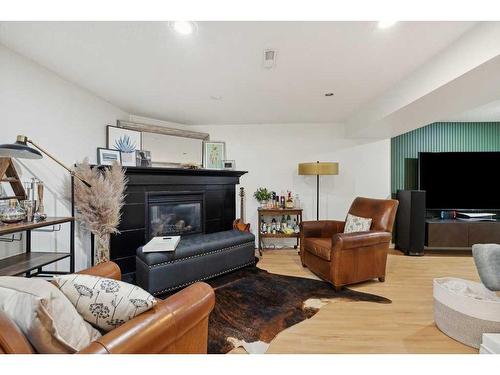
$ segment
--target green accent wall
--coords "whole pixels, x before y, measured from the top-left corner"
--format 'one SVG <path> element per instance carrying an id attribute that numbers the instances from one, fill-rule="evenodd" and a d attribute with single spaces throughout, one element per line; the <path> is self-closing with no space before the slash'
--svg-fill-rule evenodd
<path id="1" fill-rule="evenodd" d="M 418 152 L 449 152 L 480 151 L 500 151 L 500 122 L 437 122 L 391 139 L 391 190 L 394 195 L 398 189 L 418 189 Z"/>

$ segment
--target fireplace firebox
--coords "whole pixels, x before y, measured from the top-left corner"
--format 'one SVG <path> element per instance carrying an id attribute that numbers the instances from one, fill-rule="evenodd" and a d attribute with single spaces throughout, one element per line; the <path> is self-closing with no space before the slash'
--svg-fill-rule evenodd
<path id="1" fill-rule="evenodd" d="M 146 196 L 147 198 L 146 213 L 146 230 L 147 240 L 157 236 L 182 235 L 182 236 L 204 232 L 204 193 L 187 191 L 175 192 L 148 192 Z"/>

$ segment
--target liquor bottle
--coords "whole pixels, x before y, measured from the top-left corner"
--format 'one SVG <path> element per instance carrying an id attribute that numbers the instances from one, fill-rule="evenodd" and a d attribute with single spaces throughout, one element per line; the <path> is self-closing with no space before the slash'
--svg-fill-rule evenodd
<path id="1" fill-rule="evenodd" d="M 287 228 L 287 222 L 285 216 L 286 215 L 283 215 L 281 221 L 281 227 L 282 231 Z"/>
<path id="2" fill-rule="evenodd" d="M 291 194 L 291 193 L 289 190 L 288 193 L 286 201 L 286 208 L 293 208 L 294 206 L 293 200 Z"/>
<path id="3" fill-rule="evenodd" d="M 266 233 L 267 229 L 267 225 L 264 220 L 265 219 L 262 219 L 261 228 L 261 233 Z"/>
<path id="4" fill-rule="evenodd" d="M 294 233 L 298 234 L 299 232 L 300 234 L 300 227 L 297 223 L 297 219 L 294 218 L 294 223 L 293 225 Z"/>
<path id="5" fill-rule="evenodd" d="M 276 235 L 277 225 L 275 218 L 273 218 L 271 224 L 271 231 L 274 235 L 275 233 Z"/>
<path id="6" fill-rule="evenodd" d="M 291 217 L 290 215 L 287 215 L 287 226 L 290 228 L 294 229 L 294 228 Z"/>
<path id="7" fill-rule="evenodd" d="M 300 195 L 296 194 L 293 202 L 294 204 L 294 208 L 300 208 L 300 203 L 299 196 Z"/>
<path id="8" fill-rule="evenodd" d="M 277 233 L 281 232 L 282 228 L 281 227 L 281 223 L 278 219 L 278 221 L 276 221 L 276 231 Z"/>
<path id="9" fill-rule="evenodd" d="M 286 200 L 284 195 L 283 194 L 280 198 L 280 208 L 284 209 L 286 206 Z"/>

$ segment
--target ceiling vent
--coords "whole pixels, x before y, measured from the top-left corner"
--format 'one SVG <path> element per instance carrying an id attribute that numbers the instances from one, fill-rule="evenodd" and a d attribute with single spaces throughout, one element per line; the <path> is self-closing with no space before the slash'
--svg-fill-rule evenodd
<path id="1" fill-rule="evenodd" d="M 263 65 L 264 67 L 269 69 L 274 67 L 276 59 L 277 51 L 272 49 L 268 49 L 264 50 L 264 60 Z"/>

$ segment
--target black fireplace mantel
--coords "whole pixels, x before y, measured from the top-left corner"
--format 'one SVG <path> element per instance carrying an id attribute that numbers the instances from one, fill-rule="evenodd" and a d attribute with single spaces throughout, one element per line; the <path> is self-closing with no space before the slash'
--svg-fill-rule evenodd
<path id="1" fill-rule="evenodd" d="M 209 176 L 232 177 L 240 177 L 248 172 L 247 171 L 225 170 L 203 169 L 174 168 L 154 167 L 123 167 L 126 171 L 127 175 L 135 175 L 139 174 L 154 175 L 158 174 L 163 175 L 177 176 L 181 175 L 198 176 Z"/>
<path id="2" fill-rule="evenodd" d="M 110 258 L 119 265 L 124 274 L 135 272 L 135 253 L 137 248 L 143 245 L 147 241 L 146 226 L 146 217 L 147 197 L 149 193 L 172 192 L 203 192 L 205 201 L 204 206 L 204 233 L 211 233 L 231 229 L 236 215 L 236 192 L 235 185 L 239 184 L 240 177 L 247 171 L 171 168 L 145 167 L 124 167 L 127 178 L 126 195 L 122 213 L 122 219 L 118 229 L 121 233 L 111 236 L 110 249 Z"/>

